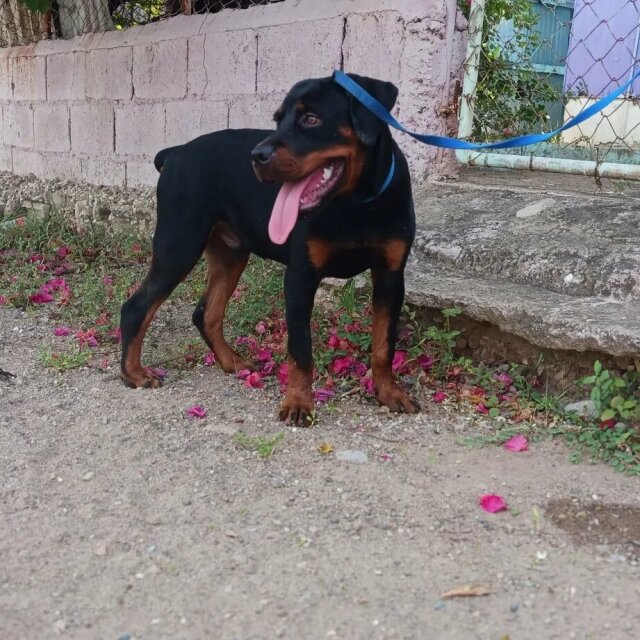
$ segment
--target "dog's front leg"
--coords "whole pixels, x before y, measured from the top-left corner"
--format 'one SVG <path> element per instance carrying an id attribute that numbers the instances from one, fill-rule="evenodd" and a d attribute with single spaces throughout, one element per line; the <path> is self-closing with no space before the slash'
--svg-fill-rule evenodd
<path id="1" fill-rule="evenodd" d="M 313 419 L 313 397 L 312 393 L 313 363 L 310 322 L 314 299 L 319 283 L 315 271 L 297 265 L 288 267 L 285 273 L 284 284 L 287 326 L 288 330 L 288 384 L 286 394 L 279 411 L 279 419 L 309 427 Z"/>
<path id="2" fill-rule="evenodd" d="M 395 412 L 416 413 L 419 409 L 419 405 L 412 400 L 398 385 L 392 370 L 392 361 L 395 349 L 398 321 L 404 297 L 404 274 L 403 270 L 372 269 L 373 293 L 373 316 L 371 365 L 376 395 L 379 402 Z"/>

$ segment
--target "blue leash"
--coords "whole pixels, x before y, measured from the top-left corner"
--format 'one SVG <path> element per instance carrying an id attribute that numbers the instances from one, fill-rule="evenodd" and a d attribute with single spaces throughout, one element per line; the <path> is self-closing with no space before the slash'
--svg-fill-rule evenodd
<path id="1" fill-rule="evenodd" d="M 629 89 L 635 80 L 640 77 L 640 70 L 625 84 L 604 97 L 582 111 L 559 128 L 551 132 L 540 134 L 531 134 L 491 143 L 474 143 L 444 136 L 421 134 L 409 131 L 394 118 L 383 105 L 343 72 L 336 69 L 333 74 L 334 81 L 343 88 L 377 117 L 390 126 L 409 135 L 425 144 L 451 149 L 464 149 L 471 150 L 511 148 L 530 145 L 548 140 L 562 132 L 579 124 L 601 111 Z M 388 186 L 391 181 L 395 164 L 393 159 L 392 167 L 383 188 L 376 196 L 381 194 Z"/>

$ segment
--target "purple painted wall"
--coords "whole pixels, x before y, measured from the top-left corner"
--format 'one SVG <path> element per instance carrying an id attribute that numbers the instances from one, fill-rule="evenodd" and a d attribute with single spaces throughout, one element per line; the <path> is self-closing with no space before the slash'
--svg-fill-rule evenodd
<path id="1" fill-rule="evenodd" d="M 638 44 L 637 36 L 640 23 L 640 2 L 636 0 L 575 0 L 574 11 L 565 76 L 565 91 L 593 97 L 603 96 L 627 81 L 636 68 Z M 634 95 L 640 95 L 640 81 L 634 85 Z"/>

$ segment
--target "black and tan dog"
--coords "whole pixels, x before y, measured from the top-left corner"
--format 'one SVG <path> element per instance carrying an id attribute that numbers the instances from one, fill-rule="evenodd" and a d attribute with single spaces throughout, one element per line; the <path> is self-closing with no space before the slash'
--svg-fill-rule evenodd
<path id="1" fill-rule="evenodd" d="M 143 337 L 158 307 L 189 273 L 204 253 L 209 266 L 206 289 L 193 314 L 193 321 L 225 372 L 251 368 L 223 339 L 224 310 L 252 253 L 287 265 L 284 281 L 288 335 L 289 385 L 278 415 L 282 420 L 306 423 L 313 410 L 312 382 L 313 368 L 310 322 L 315 293 L 323 276 L 347 278 L 371 268 L 373 286 L 372 369 L 377 399 L 393 411 L 417 412 L 418 407 L 396 382 L 390 366 L 395 347 L 397 323 L 404 296 L 404 268 L 416 230 L 408 166 L 386 125 L 353 99 L 330 78 L 304 80 L 293 87 L 275 115 L 277 130 L 227 130 L 205 135 L 186 144 L 161 151 L 154 162 L 161 172 L 157 189 L 157 224 L 153 241 L 153 256 L 149 273 L 137 292 L 124 304 L 121 314 L 122 352 L 122 378 L 132 386 L 158 387 L 161 383 L 142 368 L 140 360 Z M 359 76 L 350 76 L 390 110 L 396 101 L 397 88 L 390 83 Z"/>

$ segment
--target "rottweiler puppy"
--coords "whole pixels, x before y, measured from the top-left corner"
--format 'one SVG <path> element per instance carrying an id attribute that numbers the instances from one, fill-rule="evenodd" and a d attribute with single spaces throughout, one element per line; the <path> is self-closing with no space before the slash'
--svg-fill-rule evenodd
<path id="1" fill-rule="evenodd" d="M 275 114 L 276 130 L 239 129 L 215 132 L 160 152 L 153 161 L 160 174 L 157 189 L 157 218 L 150 269 L 139 289 L 126 301 L 121 310 L 122 378 L 132 387 L 159 387 L 161 382 L 142 367 L 140 359 L 143 337 L 156 311 L 204 254 L 209 267 L 206 288 L 192 315 L 193 322 L 226 373 L 255 368 L 227 344 L 222 333 L 225 308 L 252 253 L 285 264 L 284 287 L 288 333 L 289 384 L 278 414 L 283 421 L 306 424 L 311 419 L 313 408 L 312 384 L 313 366 L 310 321 L 316 291 L 323 277 L 349 278 L 370 268 L 373 286 L 373 310 L 371 366 L 377 399 L 392 411 L 416 412 L 420 407 L 397 384 L 391 368 L 399 316 L 404 296 L 404 269 L 416 230 L 409 171 L 405 158 L 391 135 L 388 127 L 329 78 L 304 80 L 294 85 Z M 353 75 L 350 76 L 390 111 L 397 99 L 397 88 L 389 82 Z"/>

